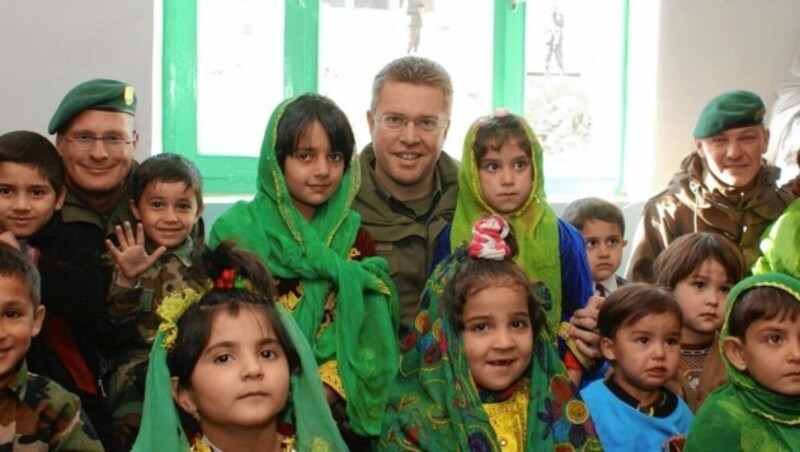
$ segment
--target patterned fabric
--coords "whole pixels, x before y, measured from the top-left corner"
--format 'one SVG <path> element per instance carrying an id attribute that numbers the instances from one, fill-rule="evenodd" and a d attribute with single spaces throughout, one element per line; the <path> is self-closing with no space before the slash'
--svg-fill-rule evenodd
<path id="1" fill-rule="evenodd" d="M 764 388 L 746 372 L 739 371 L 732 365 L 723 350 L 722 357 L 727 369 L 728 384 L 711 394 L 697 414 L 686 443 L 686 451 L 730 450 L 763 451 L 796 450 L 800 447 L 800 396 L 784 396 Z M 788 293 L 800 303 L 800 281 L 790 276 L 776 273 L 767 273 L 747 278 L 738 283 L 729 293 L 726 318 L 720 337 L 720 344 L 729 336 L 728 320 L 733 307 L 743 292 L 756 287 L 776 287 Z"/>
<path id="2" fill-rule="evenodd" d="M 727 187 L 718 182 L 708 170 L 704 160 L 694 151 L 682 161 L 680 171 L 674 175 L 666 190 L 648 200 L 643 209 L 643 214 L 634 238 L 627 273 L 628 279 L 635 282 L 653 282 L 653 262 L 658 255 L 678 237 L 693 232 L 714 232 L 722 235 L 739 245 L 745 256 L 748 267 L 754 264 L 760 253 L 758 248 L 760 237 L 769 224 L 779 216 L 794 197 L 788 192 L 778 190 L 776 184 L 779 172 L 775 167 L 764 165 L 754 181 L 753 187 L 744 192 Z"/>
<path id="3" fill-rule="evenodd" d="M 505 216 L 513 226 L 514 232 L 520 243 L 518 255 L 516 261 L 533 281 L 543 281 L 552 294 L 552 305 L 546 310 L 551 329 L 556 330 L 561 322 L 562 294 L 562 285 L 559 246 L 559 232 L 556 214 L 546 202 L 546 198 L 543 168 L 543 151 L 533 131 L 524 119 L 520 118 L 531 143 L 532 151 L 532 188 L 527 200 L 514 212 Z M 471 227 L 477 219 L 496 212 L 490 207 L 484 198 L 479 177 L 479 163 L 475 159 L 473 148 L 477 134 L 481 127 L 490 117 L 484 117 L 475 121 L 470 128 L 464 141 L 461 164 L 458 175 L 459 189 L 457 203 L 451 230 L 451 250 L 471 241 Z"/>
<path id="4" fill-rule="evenodd" d="M 241 247 L 257 254 L 277 279 L 299 279 L 304 291 L 292 313 L 307 340 L 311 343 L 319 363 L 337 359 L 347 399 L 347 416 L 354 432 L 363 436 L 374 436 L 380 433 L 380 423 L 389 388 L 397 370 L 398 345 L 396 337 L 398 313 L 397 296 L 384 259 L 373 257 L 358 261 L 350 260 L 349 255 L 360 227 L 360 216 L 349 208 L 361 182 L 358 159 L 351 161 L 338 189 L 324 205 L 318 208 L 312 220 L 308 222 L 295 208 L 274 148 L 278 123 L 286 108 L 295 99 L 288 99 L 275 109 L 267 127 L 259 161 L 258 191 L 253 201 L 236 203 L 217 220 L 213 227 L 210 240 L 212 248 L 225 239 L 236 239 Z M 325 302 L 330 291 L 336 291 L 337 302 L 333 321 L 320 331 L 325 310 Z"/>
<path id="5" fill-rule="evenodd" d="M 300 358 L 300 372 L 292 373 L 290 381 L 290 405 L 285 408 L 282 414 L 284 420 L 295 427 L 295 448 L 302 451 L 327 452 L 347 450 L 328 408 L 312 350 L 292 316 L 278 305 L 281 319 Z M 178 411 L 172 397 L 172 385 L 166 361 L 167 353 L 164 343 L 165 333 L 160 331 L 157 335 L 151 350 L 141 428 L 132 450 L 136 452 L 166 451 L 175 452 L 186 452 L 190 450 L 189 440 L 180 422 Z"/>
<path id="6" fill-rule="evenodd" d="M 434 270 L 423 294 L 415 321 L 403 328 L 401 365 L 384 418 L 384 430 L 379 443 L 379 450 L 460 450 L 500 451 L 502 447 L 484 406 L 484 399 L 476 388 L 470 375 L 461 337 L 450 323 L 442 299 L 443 291 L 459 266 L 467 258 L 465 248 L 459 248 Z M 577 396 L 553 345 L 554 340 L 547 326 L 535 332 L 532 362 L 528 375 L 530 395 L 526 411 L 516 415 L 524 417 L 527 431 L 524 450 L 600 450 L 600 445 L 586 406 Z"/>
<path id="7" fill-rule="evenodd" d="M 28 372 L 25 362 L 23 361 L 11 382 L 5 387 L 0 389 L 0 450 L 15 451 L 103 451 L 103 447 L 93 429 L 86 421 L 81 411 L 79 399 L 51 380 Z"/>

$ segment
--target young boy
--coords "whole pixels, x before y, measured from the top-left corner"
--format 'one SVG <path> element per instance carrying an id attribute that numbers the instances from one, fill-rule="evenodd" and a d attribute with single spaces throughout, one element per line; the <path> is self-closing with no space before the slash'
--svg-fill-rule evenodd
<path id="1" fill-rule="evenodd" d="M 129 451 L 138 430 L 144 393 L 144 383 L 149 352 L 160 322 L 155 312 L 162 299 L 170 293 L 185 288 L 190 275 L 194 245 L 191 234 L 202 213 L 202 181 L 199 171 L 192 162 L 176 154 L 161 154 L 149 158 L 136 168 L 132 181 L 130 206 L 134 216 L 139 222 L 135 230 L 129 223 L 116 227 L 117 245 L 108 239 L 106 244 L 115 267 L 114 281 L 110 291 L 109 317 L 114 324 L 134 324 L 138 333 L 125 348 L 112 355 L 112 375 L 109 395 L 114 418 L 117 447 Z"/>
<path id="2" fill-rule="evenodd" d="M 589 409 L 604 450 L 611 451 L 645 450 L 650 451 L 662 450 L 666 443 L 679 443 L 688 430 L 693 416 L 687 404 L 663 385 L 677 373 L 680 357 L 680 340 L 682 317 L 680 308 L 670 291 L 653 285 L 640 283 L 627 285 L 612 293 L 604 302 L 599 312 L 600 349 L 613 368 L 611 376 L 604 381 L 595 381 L 582 390 L 581 394 Z"/>
<path id="3" fill-rule="evenodd" d="M 26 364 L 31 371 L 49 378 L 80 397 L 83 408 L 103 442 L 110 433 L 110 417 L 100 381 L 105 366 L 87 333 L 91 330 L 91 308 L 81 309 L 91 292 L 86 280 L 93 275 L 84 268 L 71 264 L 63 257 L 71 252 L 56 244 L 60 235 L 62 219 L 59 211 L 65 202 L 66 188 L 63 164 L 53 144 L 46 138 L 36 133 L 27 131 L 15 131 L 0 135 L 0 240 L 22 250 L 33 262 L 41 276 L 41 302 L 49 312 L 42 326 L 42 332 L 32 342 L 26 358 Z"/>
<path id="4" fill-rule="evenodd" d="M 800 282 L 791 276 L 775 273 L 766 273 L 744 279 L 733 288 L 728 297 L 727 316 L 721 335 L 723 358 L 726 362 L 728 383 L 711 395 L 699 411 L 687 439 L 685 451 L 730 450 L 797 450 L 800 444 Z"/>
<path id="5" fill-rule="evenodd" d="M 595 295 L 606 297 L 620 286 L 626 284 L 626 280 L 615 274 L 621 264 L 623 248 L 628 244 L 624 238 L 625 230 L 625 223 L 622 211 L 615 205 L 602 199 L 594 197 L 588 197 L 576 200 L 569 204 L 562 213 L 561 217 L 580 231 L 584 238 L 588 260 L 590 266 L 595 289 Z"/>
<path id="6" fill-rule="evenodd" d="M 19 251 L 5 243 L 0 243 L 0 450 L 62 450 L 103 451 L 102 447 L 90 425 L 84 421 L 78 398 L 47 378 L 29 372 L 25 362 L 25 355 L 33 338 L 40 332 L 46 309 L 40 303 L 40 280 L 38 272 L 32 262 Z"/>
<path id="7" fill-rule="evenodd" d="M 744 276 L 744 256 L 737 245 L 719 234 L 708 232 L 685 234 L 672 242 L 655 260 L 653 267 L 656 278 L 655 283 L 672 291 L 681 308 L 683 315 L 683 325 L 681 335 L 681 361 L 678 375 L 668 386 L 684 399 L 695 413 L 711 392 L 723 384 L 726 376 L 719 349 L 718 334 L 724 320 L 726 300 L 731 288 Z"/>

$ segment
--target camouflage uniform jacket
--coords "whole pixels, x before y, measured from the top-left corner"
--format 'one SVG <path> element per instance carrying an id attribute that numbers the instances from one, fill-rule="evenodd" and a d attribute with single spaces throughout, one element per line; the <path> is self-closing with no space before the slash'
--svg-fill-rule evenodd
<path id="1" fill-rule="evenodd" d="M 361 186 L 351 208 L 363 216 L 361 223 L 368 231 L 375 245 L 377 255 L 389 261 L 391 276 L 397 288 L 402 319 L 400 324 L 406 324 L 412 320 L 430 272 L 441 233 L 452 220 L 457 198 L 457 162 L 444 152 L 440 155 L 434 170 L 434 188 L 428 199 L 429 203 L 418 212 L 392 196 L 376 181 L 375 168 L 376 159 L 372 145 L 368 145 L 359 155 L 362 174 Z"/>
<path id="2" fill-rule="evenodd" d="M 193 240 L 189 236 L 181 246 L 162 255 L 152 266 L 139 276 L 137 285 L 133 288 L 121 287 L 115 283 L 111 286 L 109 298 L 109 316 L 113 324 L 124 324 L 133 322 L 137 328 L 138 334 L 133 345 L 138 348 L 145 348 L 149 351 L 158 328 L 160 320 L 156 314 L 156 310 L 163 298 L 171 293 L 184 289 L 191 278 Z"/>
<path id="3" fill-rule="evenodd" d="M 51 380 L 28 372 L 24 360 L 11 382 L 0 390 L 0 450 L 50 451 L 103 451 L 102 446 L 91 426 L 84 422 L 79 399 Z"/>
<path id="4" fill-rule="evenodd" d="M 765 228 L 782 213 L 794 197 L 787 191 L 778 189 L 776 183 L 780 172 L 777 168 L 764 164 L 756 177 L 753 186 L 742 190 L 724 186 L 718 182 L 708 170 L 704 160 L 693 152 L 683 160 L 680 171 L 673 178 L 665 190 L 649 200 L 643 208 L 643 213 L 634 238 L 632 252 L 628 267 L 628 279 L 634 281 L 653 281 L 653 261 L 669 244 L 682 235 L 694 232 L 712 232 L 720 234 L 739 245 L 745 256 L 748 267 L 754 263 L 759 255 L 758 242 Z"/>

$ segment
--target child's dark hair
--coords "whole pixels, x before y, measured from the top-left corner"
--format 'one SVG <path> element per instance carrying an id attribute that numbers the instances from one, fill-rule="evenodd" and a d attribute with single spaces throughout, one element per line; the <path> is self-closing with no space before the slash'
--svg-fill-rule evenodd
<path id="1" fill-rule="evenodd" d="M 134 203 L 138 202 L 148 185 L 155 182 L 182 182 L 194 192 L 198 207 L 203 207 L 202 184 L 202 178 L 199 171 L 193 162 L 180 155 L 171 153 L 164 153 L 152 156 L 143 161 L 135 170 L 132 178 L 131 195 Z"/>
<path id="2" fill-rule="evenodd" d="M 30 259 L 17 249 L 4 242 L 0 242 L 0 276 L 18 279 L 23 283 L 28 291 L 34 307 L 35 308 L 40 304 L 40 298 L 41 282 L 39 273 L 36 267 Z"/>
<path id="3" fill-rule="evenodd" d="M 726 238 L 718 234 L 707 232 L 698 232 L 684 235 L 678 238 L 659 254 L 654 263 L 653 268 L 656 283 L 674 289 L 679 282 L 692 274 L 708 259 L 714 259 L 725 269 L 729 282 L 734 284 L 744 277 L 745 269 L 744 257 L 739 247 Z"/>
<path id="4" fill-rule="evenodd" d="M 283 171 L 286 158 L 294 153 L 298 142 L 302 135 L 314 121 L 319 122 L 325 132 L 330 143 L 332 153 L 341 153 L 345 164 L 344 171 L 348 171 L 355 149 L 355 138 L 349 121 L 340 107 L 327 97 L 313 93 L 307 93 L 299 96 L 287 105 L 278 123 L 275 141 L 275 152 L 280 166 Z"/>
<path id="5" fill-rule="evenodd" d="M 175 343 L 167 357 L 167 364 L 171 376 L 177 377 L 179 386 L 186 388 L 191 388 L 191 376 L 198 361 L 209 340 L 213 321 L 217 314 L 224 311 L 236 317 L 244 309 L 257 309 L 265 314 L 287 358 L 290 372 L 297 373 L 301 371 L 299 357 L 286 329 L 281 320 L 275 304 L 275 288 L 268 270 L 263 266 L 255 254 L 241 249 L 235 249 L 232 242 L 226 242 L 202 254 L 200 265 L 204 272 L 204 276 L 215 282 L 221 276 L 224 270 L 234 269 L 236 275 L 249 281 L 250 285 L 248 289 L 214 287 L 202 296 L 199 302 L 191 306 L 177 322 L 178 332 Z"/>
<path id="6" fill-rule="evenodd" d="M 543 303 L 535 294 L 533 285 L 527 276 L 513 260 L 518 251 L 517 242 L 512 232 L 504 240 L 511 249 L 511 256 L 505 260 L 495 260 L 473 257 L 469 256 L 465 248 L 458 249 L 454 254 L 454 258 L 459 260 L 460 264 L 454 275 L 448 282 L 442 297 L 450 323 L 458 334 L 464 331 L 463 314 L 464 308 L 469 297 L 487 288 L 496 286 L 511 287 L 515 286 L 521 289 L 527 296 L 527 303 L 531 325 L 534 331 L 538 331 L 546 323 L 546 316 L 542 307 Z"/>
<path id="7" fill-rule="evenodd" d="M 598 220 L 618 225 L 620 229 L 621 235 L 625 235 L 625 222 L 623 213 L 619 207 L 612 203 L 603 199 L 595 197 L 586 197 L 574 201 L 567 205 L 562 214 L 561 217 L 581 232 L 588 220 Z"/>
<path id="8" fill-rule="evenodd" d="M 523 119 L 514 115 L 508 114 L 506 115 L 494 115 L 487 119 L 481 124 L 479 129 L 476 134 L 473 144 L 473 150 L 475 161 L 479 163 L 489 150 L 498 150 L 505 144 L 513 140 L 523 149 L 528 157 L 532 157 L 532 144 L 527 132 Z"/>
<path id="9" fill-rule="evenodd" d="M 794 321 L 800 316 L 800 303 L 792 294 L 776 287 L 768 286 L 756 286 L 741 293 L 735 301 L 728 318 L 728 327 L 729 335 L 740 339 L 744 342 L 747 329 L 754 322 L 758 320 L 787 319 Z"/>
<path id="10" fill-rule="evenodd" d="M 633 283 L 622 286 L 610 294 L 603 304 L 599 312 L 598 325 L 600 337 L 613 338 L 619 329 L 637 321 L 648 315 L 655 314 L 669 313 L 675 316 L 682 325 L 683 320 L 682 311 L 671 290 L 647 283 Z"/>
<path id="11" fill-rule="evenodd" d="M 33 167 L 44 177 L 45 177 L 56 192 L 60 192 L 65 186 L 65 179 L 63 162 L 54 145 L 45 137 L 37 133 L 20 130 L 6 133 L 0 136 L 0 163 L 8 162 L 26 165 Z"/>

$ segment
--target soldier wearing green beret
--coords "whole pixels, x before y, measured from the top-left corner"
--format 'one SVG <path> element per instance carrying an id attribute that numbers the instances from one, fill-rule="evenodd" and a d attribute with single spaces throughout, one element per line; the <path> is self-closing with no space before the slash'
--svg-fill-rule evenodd
<path id="1" fill-rule="evenodd" d="M 55 136 L 56 149 L 64 164 L 67 194 L 62 210 L 54 218 L 49 240 L 42 251 L 55 265 L 42 270 L 44 294 L 56 294 L 45 301 L 53 303 L 69 327 L 51 332 L 53 341 L 68 345 L 88 363 L 93 387 L 82 385 L 83 391 L 77 392 L 106 449 L 116 450 L 112 414 L 106 394 L 109 378 L 107 357 L 114 351 L 127 346 L 137 333 L 134 325 L 112 325 L 109 318 L 108 297 L 113 269 L 106 256 L 105 240 L 114 234 L 115 226 L 134 219 L 129 206 L 131 176 L 136 165 L 134 158 L 138 141 L 135 118 L 137 103 L 136 91 L 131 85 L 117 80 L 93 79 L 76 85 L 64 96 L 50 120 L 48 131 Z M 75 267 L 82 268 L 80 281 L 75 280 L 74 273 L 66 270 Z"/>
<path id="2" fill-rule="evenodd" d="M 637 281 L 653 281 L 652 265 L 658 254 L 680 235 L 695 232 L 713 232 L 721 234 L 740 246 L 750 267 L 759 256 L 758 241 L 765 228 L 782 213 L 793 197 L 788 191 L 779 190 L 776 184 L 780 171 L 767 164 L 762 157 L 768 146 L 769 132 L 764 126 L 765 107 L 759 96 L 752 92 L 738 90 L 723 93 L 712 99 L 701 111 L 694 128 L 695 148 L 682 162 L 680 171 L 675 174 L 666 189 L 649 200 L 643 208 L 643 215 L 636 232 L 628 268 L 628 278 Z"/>

